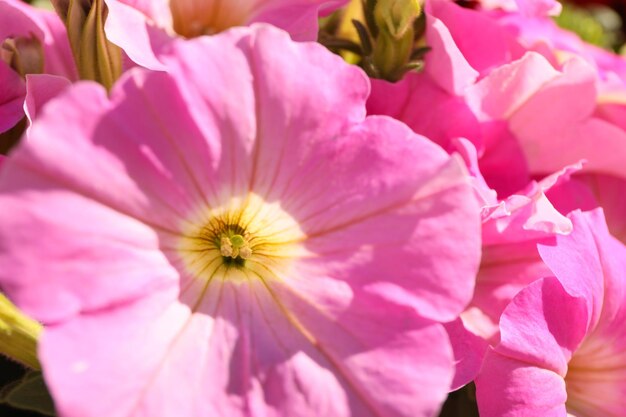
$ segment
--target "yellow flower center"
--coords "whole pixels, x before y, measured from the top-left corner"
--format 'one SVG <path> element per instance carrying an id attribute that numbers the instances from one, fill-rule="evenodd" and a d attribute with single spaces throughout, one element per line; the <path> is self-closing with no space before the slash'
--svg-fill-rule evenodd
<path id="1" fill-rule="evenodd" d="M 298 224 L 289 214 L 282 209 L 279 203 L 268 203 L 256 194 L 250 194 L 246 199 L 234 198 L 226 205 L 215 208 L 204 208 L 198 212 L 183 230 L 183 236 L 178 243 L 178 250 L 185 266 L 192 276 L 202 280 L 226 279 L 238 282 L 249 279 L 273 279 L 286 271 L 293 260 L 304 253 L 302 242 L 305 236 Z"/>
<path id="2" fill-rule="evenodd" d="M 170 7 L 173 19 L 173 25 L 175 32 L 182 36 L 189 38 L 205 35 L 209 35 L 214 34 L 235 26 L 239 26 L 245 24 L 250 13 L 251 1 L 215 0 L 171 0 Z"/>

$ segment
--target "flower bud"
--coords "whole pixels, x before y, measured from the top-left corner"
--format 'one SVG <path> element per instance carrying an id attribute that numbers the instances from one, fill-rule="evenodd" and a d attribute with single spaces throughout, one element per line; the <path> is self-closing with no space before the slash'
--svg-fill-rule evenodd
<path id="1" fill-rule="evenodd" d="M 108 90 L 122 73 L 122 58 L 121 49 L 107 40 L 104 30 L 104 23 L 108 12 L 103 0 L 82 0 L 78 1 L 54 0 L 52 2 L 58 14 L 63 20 L 67 29 L 69 40 L 81 79 L 93 80 L 102 83 Z"/>
<path id="2" fill-rule="evenodd" d="M 386 32 L 396 40 L 400 40 L 406 37 L 408 31 L 411 32 L 412 39 L 412 29 L 414 21 L 420 16 L 421 8 L 418 0 L 378 0 L 374 9 L 374 17 L 377 25 L 380 30 Z"/>
<path id="3" fill-rule="evenodd" d="M 8 38 L 4 40 L 0 46 L 0 59 L 6 63 L 14 70 L 23 77 L 28 74 L 38 74 L 43 72 L 44 66 L 44 52 L 40 41 L 35 36 L 27 37 Z"/>

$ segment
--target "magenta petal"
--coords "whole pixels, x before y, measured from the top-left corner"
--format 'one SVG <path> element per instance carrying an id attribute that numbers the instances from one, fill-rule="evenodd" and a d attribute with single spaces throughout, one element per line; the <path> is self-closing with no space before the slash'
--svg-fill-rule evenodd
<path id="1" fill-rule="evenodd" d="M 19 122 L 24 117 L 23 103 L 25 92 L 25 86 L 23 81 L 20 76 L 4 63 L 0 61 L 0 133 L 9 129 Z"/>
<path id="2" fill-rule="evenodd" d="M 502 315 L 500 322 L 501 334 L 500 344 L 495 348 L 496 353 L 515 359 L 548 369 L 564 377 L 567 372 L 567 364 L 573 353 L 581 342 L 587 331 L 587 322 L 589 314 L 585 299 L 572 296 L 566 293 L 559 281 L 552 277 L 535 281 L 519 293 L 511 302 Z"/>
<path id="3" fill-rule="evenodd" d="M 485 363 L 476 381 L 476 395 L 481 417 L 567 417 L 565 405 L 567 395 L 563 378 L 553 371 L 544 369 L 525 362 L 512 359 L 490 351 L 485 359 Z"/>
<path id="4" fill-rule="evenodd" d="M 598 232 L 602 232 L 608 236 L 604 222 L 603 216 L 594 216 L 593 221 L 589 221 L 591 217 L 578 211 L 569 215 L 574 227 L 572 232 L 568 237 L 557 236 L 555 245 L 539 245 L 538 248 L 542 258 L 570 294 L 582 297 L 586 300 L 589 313 L 588 329 L 592 329 L 598 321 L 601 314 L 606 283 L 598 277 L 603 277 L 603 272 L 597 241 L 594 235 Z"/>
<path id="5" fill-rule="evenodd" d="M 77 71 L 71 51 L 64 24 L 54 12 L 34 7 L 19 1 L 1 0 L 0 5 L 0 42 L 9 37 L 35 37 L 41 44 L 44 54 L 44 72 L 65 77 L 71 80 L 77 80 Z"/>
<path id="6" fill-rule="evenodd" d="M 456 45 L 448 28 L 438 19 L 431 15 L 427 21 L 426 36 L 428 44 L 435 51 L 426 55 L 425 60 L 425 67 L 427 72 L 439 86 L 449 94 L 454 95 L 463 95 L 464 89 L 473 84 L 478 76 L 478 72 L 470 66 Z"/>
<path id="7" fill-rule="evenodd" d="M 479 125 L 475 117 L 463 98 L 449 93 L 440 87 L 427 73 L 409 73 L 401 80 L 394 84 L 383 80 L 372 80 L 372 93 L 368 101 L 368 114 L 388 115 L 402 121 L 418 133 L 427 137 L 449 151 L 454 138 L 463 137 L 471 141 L 477 148 L 481 147 L 481 134 Z M 449 114 L 455 114 L 454 124 L 449 122 Z"/>
<path id="8" fill-rule="evenodd" d="M 503 314 L 500 322 L 501 332 L 501 343 L 485 356 L 484 364 L 476 381 L 478 405 L 481 416 L 493 417 L 506 416 L 516 417 L 547 416 L 565 417 L 565 402 L 567 398 L 564 378 L 568 370 L 568 363 L 573 353 L 577 349 L 586 333 L 587 315 L 587 307 L 584 299 L 569 295 L 556 278 L 551 277 L 536 281 L 527 287 L 515 297 Z"/>
<path id="9" fill-rule="evenodd" d="M 481 367 L 489 345 L 485 339 L 475 334 L 468 330 L 460 318 L 444 325 L 450 339 L 453 350 L 456 367 L 455 375 L 449 391 L 457 390 L 475 379 Z"/>
<path id="10" fill-rule="evenodd" d="M 488 73 L 494 68 L 520 58 L 524 54 L 525 50 L 515 38 L 512 33 L 495 19 L 482 11 L 469 9 L 447 0 L 434 0 L 427 3 L 430 14 L 443 22 L 450 32 L 457 46 L 472 67 L 483 75 Z"/>

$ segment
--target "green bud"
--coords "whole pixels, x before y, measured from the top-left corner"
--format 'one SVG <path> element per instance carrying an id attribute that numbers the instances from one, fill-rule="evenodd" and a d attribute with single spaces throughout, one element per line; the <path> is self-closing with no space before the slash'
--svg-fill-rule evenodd
<path id="1" fill-rule="evenodd" d="M 377 26 L 381 31 L 385 31 L 393 38 L 399 40 L 405 37 L 408 31 L 411 31 L 414 22 L 421 13 L 421 8 L 418 0 L 378 0 L 374 9 L 374 16 Z"/>
<path id="2" fill-rule="evenodd" d="M 37 356 L 37 341 L 42 329 L 41 324 L 26 316 L 2 294 L 0 294 L 0 353 L 1 353 L 33 369 L 40 369 L 40 365 Z"/>
<path id="3" fill-rule="evenodd" d="M 108 12 L 103 0 L 52 0 L 55 9 L 64 22 L 67 29 L 68 37 L 81 79 L 93 80 L 99 82 L 109 90 L 122 73 L 122 56 L 120 48 L 108 41 L 104 31 L 104 23 Z"/>
<path id="4" fill-rule="evenodd" d="M 375 39 L 371 59 L 371 64 L 375 71 L 375 76 L 394 82 L 399 80 L 408 69 L 407 64 L 410 62 L 415 40 L 414 22 L 420 15 L 421 9 L 418 0 L 378 0 L 374 8 L 374 17 L 378 29 L 378 33 Z"/>

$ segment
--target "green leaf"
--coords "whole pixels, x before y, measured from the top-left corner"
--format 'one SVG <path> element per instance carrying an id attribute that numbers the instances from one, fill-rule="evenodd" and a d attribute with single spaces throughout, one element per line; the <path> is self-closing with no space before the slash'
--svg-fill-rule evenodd
<path id="1" fill-rule="evenodd" d="M 56 416 L 53 402 L 45 384 L 41 373 L 33 371 L 28 373 L 20 380 L 14 382 L 3 388 L 0 392 L 0 402 L 18 409 L 33 411 L 49 416 Z"/>

